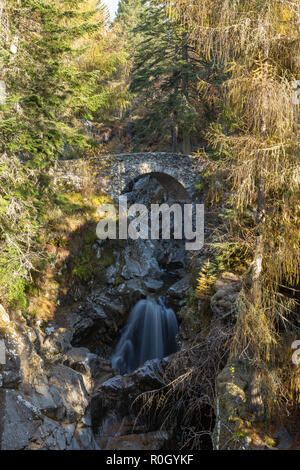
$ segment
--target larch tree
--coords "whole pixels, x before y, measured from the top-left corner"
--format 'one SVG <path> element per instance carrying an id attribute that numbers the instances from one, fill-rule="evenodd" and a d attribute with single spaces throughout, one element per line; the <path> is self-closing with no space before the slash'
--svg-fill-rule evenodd
<path id="1" fill-rule="evenodd" d="M 231 217 L 227 242 L 243 245 L 252 251 L 252 262 L 244 279 L 244 286 L 238 302 L 238 313 L 232 350 L 232 354 L 245 360 L 253 372 L 252 388 L 257 391 L 257 384 L 263 376 L 265 384 L 269 384 L 270 396 L 268 403 L 271 407 L 284 395 L 287 400 L 289 386 L 294 388 L 293 393 L 299 393 L 299 378 L 295 381 L 295 372 L 283 348 L 284 338 L 293 338 L 300 325 L 296 313 L 298 303 L 296 298 L 299 287 L 299 132 L 299 105 L 293 104 L 294 84 L 300 73 L 299 36 L 300 2 L 284 0 L 248 0 L 244 2 L 223 0 L 179 0 L 169 3 L 170 17 L 190 29 L 196 49 L 208 59 L 214 61 L 226 75 L 219 91 L 219 111 L 207 134 L 213 155 L 209 167 L 212 198 L 220 200 L 230 209 Z M 209 97 L 211 83 L 201 83 Z M 223 184 L 214 184 L 221 179 Z"/>

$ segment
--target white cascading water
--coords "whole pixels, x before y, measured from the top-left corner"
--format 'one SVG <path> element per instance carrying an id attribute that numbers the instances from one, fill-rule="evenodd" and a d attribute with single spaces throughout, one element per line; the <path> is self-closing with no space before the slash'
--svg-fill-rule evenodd
<path id="1" fill-rule="evenodd" d="M 122 374 L 127 374 L 133 371 L 147 360 L 166 357 L 171 354 L 177 351 L 176 336 L 178 332 L 178 323 L 174 311 L 166 307 L 162 298 L 160 297 L 157 302 L 150 298 L 139 301 L 132 310 L 127 324 L 124 330 L 115 352 L 111 359 L 113 368 L 117 370 Z"/>

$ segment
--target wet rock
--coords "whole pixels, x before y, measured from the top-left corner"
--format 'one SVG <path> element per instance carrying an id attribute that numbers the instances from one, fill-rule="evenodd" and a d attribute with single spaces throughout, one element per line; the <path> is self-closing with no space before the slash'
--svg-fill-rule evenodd
<path id="1" fill-rule="evenodd" d="M 184 246 L 180 245 L 180 246 L 176 247 L 173 249 L 171 251 L 168 255 L 167 261 L 166 262 L 166 266 L 168 270 L 172 270 L 182 268 L 185 266 L 186 262 L 186 251 Z"/>
<path id="2" fill-rule="evenodd" d="M 89 344 L 89 340 L 90 336 L 94 333 L 95 329 L 95 321 L 87 315 L 82 315 L 74 312 L 70 321 L 73 334 L 72 335 L 72 345 L 76 347 L 85 346 Z"/>
<path id="3" fill-rule="evenodd" d="M 99 303 L 92 302 L 88 302 L 78 311 L 74 312 L 71 318 L 70 323 L 73 332 L 72 339 L 72 346 L 84 346 L 88 345 L 89 338 L 94 335 L 96 330 L 104 332 L 106 328 L 106 324 L 107 316 L 104 311 L 102 307 Z"/>
<path id="4" fill-rule="evenodd" d="M 116 265 L 112 265 L 108 267 L 106 271 L 106 275 L 107 283 L 111 285 L 113 285 L 115 282 L 119 272 L 120 266 Z"/>
<path id="5" fill-rule="evenodd" d="M 117 290 L 122 299 L 124 305 L 128 310 L 136 303 L 141 299 L 147 297 L 147 291 L 146 287 L 144 283 L 141 279 L 132 279 L 127 281 L 119 286 Z"/>
<path id="6" fill-rule="evenodd" d="M 167 293 L 168 297 L 173 298 L 180 299 L 184 299 L 190 287 L 190 275 L 186 275 L 183 279 L 181 279 L 174 284 L 170 287 Z"/>
<path id="7" fill-rule="evenodd" d="M 154 279 L 160 279 L 161 275 L 161 271 L 157 261 L 153 255 L 153 251 L 154 247 L 150 240 L 143 240 L 139 239 L 125 248 L 124 253 L 125 261 L 125 265 L 122 270 L 122 276 L 127 280 L 136 278 L 143 278 L 149 276 Z"/>
<path id="8" fill-rule="evenodd" d="M 103 383 L 109 381 L 112 377 L 116 375 L 116 372 L 112 369 L 111 362 L 112 361 L 101 358 L 98 358 L 98 360 L 95 366 L 93 378 L 94 380 L 94 393 L 95 393 L 99 390 Z"/>
<path id="9" fill-rule="evenodd" d="M 91 410 L 94 431 L 97 437 L 96 439 L 101 449 L 113 449 L 120 445 L 122 449 L 124 448 L 132 449 L 131 445 L 137 446 L 136 449 L 147 449 L 145 440 L 143 444 L 138 438 L 135 441 L 134 436 L 138 425 L 140 432 L 146 433 L 147 429 L 144 422 L 136 418 L 139 414 L 141 404 L 139 401 L 135 402 L 136 398 L 142 393 L 146 391 L 158 389 L 164 385 L 163 372 L 167 362 L 165 359 L 161 360 L 155 360 L 147 361 L 143 367 L 141 367 L 131 374 L 126 376 L 122 376 L 118 375 L 103 383 L 92 397 Z M 156 443 L 157 448 L 161 448 L 166 437 L 160 436 Z M 155 436 L 149 435 L 149 447 L 154 443 L 150 438 Z M 127 436 L 123 438 L 119 441 L 119 436 Z"/>
<path id="10" fill-rule="evenodd" d="M 149 292 L 157 292 L 161 290 L 164 284 L 163 281 L 156 280 L 152 279 L 149 280 L 144 282 L 144 284 L 146 288 Z"/>

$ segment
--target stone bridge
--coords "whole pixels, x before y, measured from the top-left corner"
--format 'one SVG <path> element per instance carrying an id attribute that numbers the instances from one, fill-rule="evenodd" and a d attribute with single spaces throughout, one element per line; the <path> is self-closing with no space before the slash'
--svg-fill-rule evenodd
<path id="1" fill-rule="evenodd" d="M 96 183 L 102 191 L 114 198 L 120 194 L 130 190 L 132 185 L 139 179 L 145 175 L 152 174 L 178 199 L 190 199 L 195 197 L 195 184 L 201 182 L 201 171 L 204 165 L 195 156 L 161 152 L 149 152 L 147 153 L 117 154 L 104 156 L 100 156 L 91 160 L 92 173 L 96 179 Z M 68 161 L 60 161 L 56 170 L 56 176 L 58 180 L 67 180 L 72 183 L 79 186 L 83 184 L 84 172 L 82 167 L 86 164 L 84 160 L 70 160 Z"/>

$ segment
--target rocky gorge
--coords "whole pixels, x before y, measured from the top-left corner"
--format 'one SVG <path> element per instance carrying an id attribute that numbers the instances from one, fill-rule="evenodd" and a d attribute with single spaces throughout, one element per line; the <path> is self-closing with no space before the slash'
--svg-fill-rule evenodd
<path id="1" fill-rule="evenodd" d="M 81 282 L 75 283 L 59 297 L 54 318 L 47 322 L 26 318 L 18 311 L 7 313 L 2 306 L 0 310 L 0 334 L 5 344 L 6 358 L 0 370 L 0 449 L 94 450 L 148 450 L 177 449 L 248 448 L 252 439 L 240 431 L 240 423 L 251 422 L 248 403 L 249 397 L 249 376 L 242 363 L 229 363 L 225 345 L 231 335 L 231 325 L 235 317 L 235 304 L 241 288 L 240 278 L 232 273 L 225 273 L 216 281 L 209 303 L 199 301 L 196 307 L 204 333 L 199 336 L 191 327 L 186 314 L 191 308 L 190 291 L 192 283 L 193 258 L 184 246 L 184 240 L 97 240 L 89 245 L 96 266 L 102 264 L 101 276 L 95 276 L 83 287 Z M 176 323 L 172 347 L 149 350 L 128 368 L 121 367 L 112 358 L 121 353 L 116 348 L 124 334 L 130 313 L 138 306 L 152 306 L 149 312 L 171 312 L 172 324 Z M 146 175 L 126 188 L 126 196 L 131 203 L 183 203 L 154 175 Z M 157 341 L 157 333 L 150 322 L 144 334 L 141 320 L 133 334 L 136 342 Z M 196 255 L 201 264 L 205 258 L 205 248 Z M 166 334 L 160 336 L 160 347 L 165 340 Z"/>
<path id="2" fill-rule="evenodd" d="M 154 359 L 143 364 L 129 375 L 121 376 L 112 368 L 110 360 L 125 324 L 128 313 L 140 299 L 155 298 L 161 295 L 168 299 L 168 303 L 178 310 L 178 299 L 185 290 L 186 270 L 189 262 L 182 241 L 152 241 L 142 239 L 113 245 L 113 261 L 106 269 L 104 283 L 100 286 L 94 285 L 83 300 L 75 289 L 60 299 L 55 319 L 45 326 L 38 322 L 28 322 L 19 312 L 9 316 L 5 311 L 1 310 L 1 331 L 6 347 L 6 362 L 1 366 L 0 399 L 1 403 L 0 440 L 3 449 L 161 449 L 172 437 L 172 431 L 162 431 L 158 423 L 149 427 L 146 417 L 137 421 L 138 410 L 132 404 L 142 393 L 160 388 L 164 383 L 163 375 L 166 362 L 171 359 Z M 149 203 L 151 196 L 157 201 L 168 200 L 166 191 L 155 178 L 147 177 L 136 183 L 128 195 L 131 200 Z M 99 261 L 106 249 L 111 250 L 111 242 L 98 240 L 91 248 Z"/>

